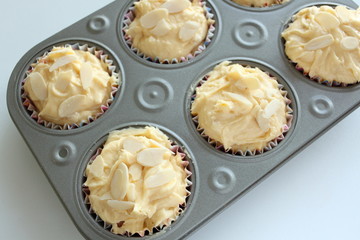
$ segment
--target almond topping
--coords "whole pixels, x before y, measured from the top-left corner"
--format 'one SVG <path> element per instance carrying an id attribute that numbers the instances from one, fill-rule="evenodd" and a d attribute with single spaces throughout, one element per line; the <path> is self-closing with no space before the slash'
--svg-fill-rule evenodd
<path id="1" fill-rule="evenodd" d="M 248 89 L 253 90 L 257 89 L 261 86 L 260 85 L 258 78 L 254 77 L 245 77 L 247 78 L 243 78 L 242 81 L 246 85 Z"/>
<path id="2" fill-rule="evenodd" d="M 61 57 L 56 60 L 54 64 L 50 67 L 49 71 L 52 72 L 57 69 L 70 63 L 76 60 L 77 60 L 77 56 L 75 55 L 67 55 L 62 57 Z"/>
<path id="3" fill-rule="evenodd" d="M 160 37 L 165 35 L 170 31 L 171 27 L 167 22 L 165 19 L 163 19 L 159 21 L 155 28 L 150 31 L 153 35 Z"/>
<path id="4" fill-rule="evenodd" d="M 91 63 L 87 62 L 81 65 L 80 72 L 80 77 L 83 88 L 83 89 L 87 90 L 90 86 L 93 79 L 93 75 Z"/>
<path id="5" fill-rule="evenodd" d="M 316 13 L 315 19 L 321 26 L 327 30 L 329 30 L 337 27 L 341 24 L 340 23 L 336 16 L 335 16 L 328 12 L 321 12 L 317 14 Z"/>
<path id="6" fill-rule="evenodd" d="M 305 47 L 305 50 L 307 50 L 311 51 L 321 49 L 330 46 L 334 41 L 334 39 L 332 35 L 331 34 L 327 34 L 327 35 L 320 36 L 313 39 L 306 43 L 304 47 Z"/>
<path id="7" fill-rule="evenodd" d="M 197 32 L 200 26 L 200 24 L 196 22 L 192 21 L 187 21 L 181 28 L 179 32 L 179 38 L 184 41 L 187 41 L 193 38 Z"/>
<path id="8" fill-rule="evenodd" d="M 279 100 L 275 99 L 276 100 L 273 100 L 265 107 L 264 112 L 264 117 L 266 118 L 270 118 L 272 116 L 281 108 L 282 104 Z"/>
<path id="9" fill-rule="evenodd" d="M 64 49 L 54 50 L 48 53 L 48 57 L 52 59 L 67 55 L 75 55 L 75 52 L 70 48 L 62 48 Z"/>
<path id="10" fill-rule="evenodd" d="M 189 0 L 167 0 L 162 6 L 161 4 L 161 8 L 166 8 L 169 12 L 170 13 L 177 13 L 182 11 L 191 6 L 191 4 Z"/>
<path id="11" fill-rule="evenodd" d="M 48 95 L 46 82 L 41 74 L 37 72 L 34 72 L 29 75 L 29 80 L 31 88 L 34 93 L 35 96 L 40 100 L 44 100 L 46 99 Z"/>
<path id="12" fill-rule="evenodd" d="M 108 200 L 107 203 L 110 207 L 117 210 L 122 211 L 128 210 L 133 208 L 135 204 L 132 202 L 124 201 L 112 200 Z"/>
<path id="13" fill-rule="evenodd" d="M 83 95 L 74 95 L 64 100 L 60 105 L 58 111 L 59 116 L 62 117 L 67 117 L 74 113 L 85 109 L 86 107 L 87 96 Z"/>
<path id="14" fill-rule="evenodd" d="M 135 184 L 131 183 L 130 182 L 128 187 L 127 194 L 127 200 L 129 201 L 133 201 L 131 202 L 135 201 L 136 197 L 136 188 Z"/>
<path id="15" fill-rule="evenodd" d="M 131 154 L 135 154 L 139 151 L 145 148 L 146 147 L 145 144 L 133 137 L 129 137 L 123 140 L 123 146 L 124 150 L 125 150 L 131 153 Z"/>
<path id="16" fill-rule="evenodd" d="M 145 179 L 144 184 L 146 188 L 155 188 L 166 184 L 173 180 L 173 179 L 175 176 L 174 171 L 169 169 L 161 171 L 160 171 L 155 175 L 149 176 L 149 177 Z"/>
<path id="17" fill-rule="evenodd" d="M 152 167 L 160 164 L 164 159 L 164 154 L 169 151 L 167 149 L 159 148 L 150 148 L 143 150 L 137 154 L 137 162 L 146 167 Z"/>
<path id="18" fill-rule="evenodd" d="M 58 91 L 63 92 L 65 91 L 70 83 L 72 77 L 72 73 L 71 71 L 68 71 L 64 72 L 59 72 L 59 74 L 55 84 L 55 87 Z"/>
<path id="19" fill-rule="evenodd" d="M 129 173 L 131 176 L 133 181 L 136 181 L 140 179 L 142 174 L 142 166 L 140 164 L 136 163 L 132 164 L 129 168 Z"/>
<path id="20" fill-rule="evenodd" d="M 143 27 L 148 29 L 156 26 L 160 20 L 168 16 L 168 10 L 164 8 L 158 8 L 160 9 L 155 9 L 149 12 L 140 18 L 140 22 Z"/>
<path id="21" fill-rule="evenodd" d="M 258 113 L 256 117 L 257 122 L 259 126 L 262 131 L 267 132 L 269 130 L 270 126 L 270 119 L 264 116 L 263 111 L 261 110 L 259 111 L 258 112 Z"/>
<path id="22" fill-rule="evenodd" d="M 345 37 L 341 40 L 340 44 L 341 42 L 341 47 L 345 50 L 353 50 L 358 48 L 359 44 L 359 40 L 357 38 L 353 37 Z"/>
<path id="23" fill-rule="evenodd" d="M 253 104 L 244 96 L 243 95 L 229 92 L 226 92 L 222 93 L 226 96 L 227 96 L 232 100 L 237 102 L 243 110 L 245 112 L 246 112 L 250 111 L 253 106 Z"/>
<path id="24" fill-rule="evenodd" d="M 126 164 L 122 163 L 120 163 L 112 178 L 110 187 L 110 191 L 113 198 L 114 199 L 118 200 L 122 200 L 125 196 L 128 188 L 129 180 L 128 168 L 127 168 Z"/>
<path id="25" fill-rule="evenodd" d="M 341 21 L 345 23 L 349 21 L 349 10 L 344 6 L 337 6 L 335 9 L 337 15 Z"/>
<path id="26" fill-rule="evenodd" d="M 96 158 L 89 167 L 89 172 L 95 176 L 96 177 L 100 178 L 104 173 L 104 162 L 102 156 L 98 155 Z"/>

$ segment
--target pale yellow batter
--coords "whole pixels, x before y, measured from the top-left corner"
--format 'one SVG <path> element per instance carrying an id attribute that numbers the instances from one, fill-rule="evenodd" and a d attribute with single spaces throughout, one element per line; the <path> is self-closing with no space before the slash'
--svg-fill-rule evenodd
<path id="1" fill-rule="evenodd" d="M 262 150 L 268 143 L 281 135 L 287 122 L 287 109 L 284 97 L 279 89 L 278 82 L 259 69 L 257 68 L 244 67 L 238 64 L 231 64 L 227 61 L 215 67 L 213 71 L 208 74 L 209 77 L 205 83 L 196 89 L 196 97 L 192 105 L 191 111 L 193 115 L 197 115 L 200 128 L 204 129 L 204 133 L 212 139 L 221 143 L 226 150 L 241 151 L 248 151 Z"/>
<path id="2" fill-rule="evenodd" d="M 166 60 L 179 59 L 195 52 L 199 46 L 203 43 L 207 35 L 208 29 L 212 21 L 206 18 L 204 9 L 200 4 L 200 0 L 193 0 L 192 2 L 188 0 L 141 0 L 135 3 L 135 18 L 125 33 L 130 36 L 132 40 L 132 46 L 140 50 L 140 52 L 153 59 L 157 58 L 161 61 Z"/>
<path id="3" fill-rule="evenodd" d="M 291 24 L 282 34 L 283 38 L 286 40 L 285 49 L 287 56 L 307 73 L 310 77 L 317 78 L 331 82 L 335 81 L 341 83 L 352 84 L 360 81 L 360 50 L 359 46 L 360 36 L 360 9 L 356 10 L 350 10 L 343 6 L 338 6 L 334 8 L 327 6 L 316 7 L 314 6 L 302 10 L 295 15 Z"/>
<path id="4" fill-rule="evenodd" d="M 143 235 L 145 230 L 151 231 L 155 227 L 167 226 L 176 219 L 180 210 L 179 205 L 184 204 L 187 193 L 187 176 L 181 156 L 170 151 L 171 143 L 165 134 L 153 127 L 132 128 L 111 132 L 101 153 L 86 169 L 87 180 L 84 184 L 89 187 L 90 193 L 89 197 L 92 209 L 106 222 L 112 225 L 112 231 L 117 234 L 136 233 Z"/>
<path id="5" fill-rule="evenodd" d="M 265 7 L 277 4 L 281 4 L 290 1 L 288 0 L 231 0 L 236 3 L 244 6 L 259 7 Z"/>
<path id="6" fill-rule="evenodd" d="M 92 117 L 101 112 L 101 105 L 107 105 L 107 102 L 111 97 L 112 86 L 118 84 L 119 80 L 114 76 L 110 76 L 108 72 L 108 65 L 89 52 L 78 50 L 74 50 L 70 47 L 54 47 L 46 56 L 40 59 L 25 81 L 24 88 L 27 95 L 35 105 L 41 119 L 60 125 L 69 124 L 78 124 L 83 121 L 88 123 L 88 118 Z"/>

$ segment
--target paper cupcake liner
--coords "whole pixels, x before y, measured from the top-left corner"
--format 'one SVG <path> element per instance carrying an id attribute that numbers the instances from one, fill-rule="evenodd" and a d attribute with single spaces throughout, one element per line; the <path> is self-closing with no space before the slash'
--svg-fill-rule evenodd
<path id="1" fill-rule="evenodd" d="M 216 149 L 225 153 L 241 156 L 253 156 L 262 154 L 269 151 L 277 146 L 284 139 L 292 124 L 293 116 L 293 111 L 290 105 L 291 105 L 292 101 L 288 97 L 288 92 L 284 88 L 284 86 L 277 81 L 279 89 L 281 93 L 284 98 L 286 105 L 286 118 L 287 122 L 282 128 L 282 134 L 267 143 L 267 144 L 264 148 L 251 151 L 249 150 L 246 151 L 230 149 L 225 149 L 222 143 L 211 138 L 205 133 L 205 129 L 200 127 L 197 115 L 192 115 L 192 120 L 196 127 L 196 129 L 201 136 L 203 138 L 212 146 Z M 196 88 L 200 87 L 204 83 L 207 81 L 209 75 L 205 75 L 196 87 L 193 94 L 191 98 L 191 106 L 196 98 Z M 265 73 L 276 80 L 276 78 L 266 71 Z M 251 67 L 250 65 L 246 67 Z"/>
<path id="2" fill-rule="evenodd" d="M 106 103 L 106 104 L 100 106 L 100 112 L 93 116 L 89 116 L 88 121 L 82 121 L 77 124 L 66 124 L 62 125 L 58 124 L 42 119 L 39 115 L 38 111 L 33 103 L 26 93 L 24 89 L 24 85 L 27 77 L 32 72 L 34 68 L 39 62 L 39 60 L 46 56 L 50 51 L 45 51 L 43 55 L 37 58 L 35 62 L 31 64 L 29 68 L 26 73 L 26 77 L 22 80 L 21 85 L 21 96 L 22 104 L 25 108 L 30 117 L 39 124 L 47 128 L 59 130 L 68 130 L 78 128 L 86 125 L 94 121 L 106 112 L 106 111 L 110 106 L 114 99 L 116 93 L 119 89 L 121 85 L 121 80 L 118 71 L 113 63 L 114 63 L 114 60 L 110 59 L 109 55 L 105 54 L 104 51 L 94 46 L 90 46 L 87 44 L 74 43 L 76 44 L 64 44 L 63 47 L 70 47 L 74 50 L 80 50 L 89 52 L 94 55 L 100 60 L 108 65 L 108 71 L 110 75 L 115 77 L 119 81 L 112 86 L 112 90 Z"/>
<path id="3" fill-rule="evenodd" d="M 191 160 L 188 153 L 179 145 L 171 140 L 172 144 L 170 150 L 174 153 L 180 155 L 183 161 L 182 164 L 185 170 L 186 176 L 186 190 L 187 196 L 186 194 L 185 202 L 181 205 L 179 205 L 179 212 L 175 219 L 167 219 L 167 221 L 161 225 L 158 226 L 151 229 L 146 229 L 140 232 L 134 233 L 127 232 L 123 234 L 116 234 L 117 235 L 125 236 L 130 237 L 140 237 L 149 236 L 161 231 L 169 226 L 175 222 L 178 217 L 182 215 L 186 208 L 187 203 L 190 195 L 191 195 L 191 189 L 192 183 L 191 179 L 192 173 L 189 168 L 189 164 Z M 112 231 L 112 224 L 107 223 L 98 216 L 91 206 L 90 199 L 89 201 L 90 189 L 84 184 L 87 178 L 84 170 L 82 185 L 82 190 L 83 202 L 88 212 L 98 225 L 99 224 L 103 229 L 115 234 Z M 97 149 L 95 153 L 90 159 L 88 165 L 92 163 L 95 159 L 101 152 L 105 143 Z M 116 224 L 120 227 L 124 224 L 123 220 Z"/>
<path id="4" fill-rule="evenodd" d="M 233 1 L 235 3 L 242 6 L 254 8 L 262 8 L 271 7 L 279 5 L 284 4 L 287 2 L 292 1 L 290 0 L 277 0 L 276 3 L 272 4 L 268 5 L 270 4 L 264 3 L 265 4 L 261 6 L 249 5 L 251 6 L 245 5 L 244 5 L 237 3 Z"/>
<path id="5" fill-rule="evenodd" d="M 176 64 L 190 61 L 200 54 L 205 51 L 208 46 L 211 42 L 215 32 L 216 28 L 216 23 L 214 17 L 215 16 L 212 9 L 207 4 L 205 0 L 202 0 L 200 3 L 204 10 L 207 19 L 214 22 L 209 25 L 207 35 L 204 41 L 194 52 L 180 58 L 168 59 L 161 60 L 157 58 L 150 57 L 143 53 L 132 45 L 132 41 L 131 37 L 126 34 L 126 31 L 135 18 L 135 8 L 134 4 L 130 7 L 128 11 L 125 15 L 122 24 L 122 34 L 127 46 L 129 47 L 131 51 L 141 58 L 146 60 L 150 62 L 161 64 Z"/>

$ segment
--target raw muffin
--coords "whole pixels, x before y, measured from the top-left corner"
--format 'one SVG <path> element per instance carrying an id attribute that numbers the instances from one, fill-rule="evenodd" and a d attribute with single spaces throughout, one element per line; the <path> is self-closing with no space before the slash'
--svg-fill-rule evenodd
<path id="1" fill-rule="evenodd" d="M 314 6 L 300 10 L 293 18 L 293 22 L 289 26 L 282 34 L 285 41 L 285 50 L 286 54 L 292 62 L 296 63 L 298 68 L 300 69 L 311 78 L 316 79 L 320 82 L 326 81 L 347 84 L 352 84 L 360 81 L 360 50 L 359 46 L 360 34 L 360 26 L 359 22 L 360 16 L 360 9 L 356 10 L 352 10 L 348 9 L 344 6 L 338 6 L 334 8 L 329 6 L 324 6 L 318 7 Z"/>
<path id="2" fill-rule="evenodd" d="M 196 96 L 191 109 L 192 116 L 197 116 L 198 120 L 199 128 L 203 130 L 205 135 L 221 144 L 225 150 L 230 150 L 233 152 L 260 151 L 266 147 L 272 141 L 282 135 L 287 126 L 287 107 L 285 98 L 279 88 L 278 82 L 267 74 L 258 68 L 244 67 L 238 64 L 231 64 L 227 61 L 218 65 L 208 74 L 208 78 L 201 86 L 196 89 Z"/>
<path id="3" fill-rule="evenodd" d="M 138 233 L 142 237 L 148 231 L 152 233 L 153 228 L 171 225 L 172 221 L 176 219 L 181 211 L 180 205 L 184 205 L 187 196 L 188 176 L 183 157 L 180 153 L 171 151 L 171 143 L 167 136 L 159 130 L 153 127 L 129 128 L 123 130 L 111 132 L 100 154 L 86 167 L 86 175 L 87 179 L 84 185 L 88 187 L 90 191 L 89 198 L 91 207 L 101 219 L 112 226 L 111 231 L 116 234 L 131 235 Z"/>
<path id="4" fill-rule="evenodd" d="M 24 86 L 24 90 L 27 97 L 35 106 L 40 119 L 59 125 L 72 124 L 79 124 L 82 122 L 88 122 L 90 117 L 91 118 L 102 112 L 101 105 L 107 105 L 107 101 L 111 98 L 112 87 L 119 83 L 119 78 L 110 75 L 108 71 L 108 66 L 105 62 L 100 60 L 94 55 L 87 51 L 78 50 L 74 50 L 70 47 L 54 47 L 49 53 L 39 59 L 25 80 Z"/>
<path id="5" fill-rule="evenodd" d="M 290 1 L 288 0 L 231 0 L 234 2 L 240 5 L 254 7 L 266 7 L 271 6 L 276 4 L 280 4 Z"/>
<path id="6" fill-rule="evenodd" d="M 204 41 L 206 39 L 209 27 L 213 21 L 206 18 L 205 11 L 201 4 L 200 0 L 141 0 L 135 3 L 135 18 L 126 31 L 126 35 L 130 37 L 132 42 L 132 47 L 136 48 L 143 54 L 153 59 L 159 59 L 159 61 L 178 59 L 193 54 Z"/>

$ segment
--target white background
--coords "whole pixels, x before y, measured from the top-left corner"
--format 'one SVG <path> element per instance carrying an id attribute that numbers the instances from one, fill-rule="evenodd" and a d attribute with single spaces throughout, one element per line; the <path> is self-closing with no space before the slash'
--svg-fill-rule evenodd
<path id="1" fill-rule="evenodd" d="M 266 180 L 190 237 L 190 239 L 257 239 L 294 240 L 298 239 L 317 240 L 321 239 L 334 240 L 342 239 L 353 240 L 360 240 L 360 159 L 358 151 L 360 147 L 360 109 L 358 109 Z M 42 1 L 38 0 L 26 1 L 16 0 L 12 1 L 2 1 L 0 12 L 0 44 L 1 48 L 0 63 L 1 76 L 0 81 L 0 154 L 0 239 L 57 240 L 71 239 L 72 240 L 83 239 L 74 226 L 11 120 L 6 107 L 6 93 L 8 80 L 15 65 L 24 53 L 36 44 L 87 15 L 111 2 L 110 0 L 97 1 L 82 0 Z"/>

